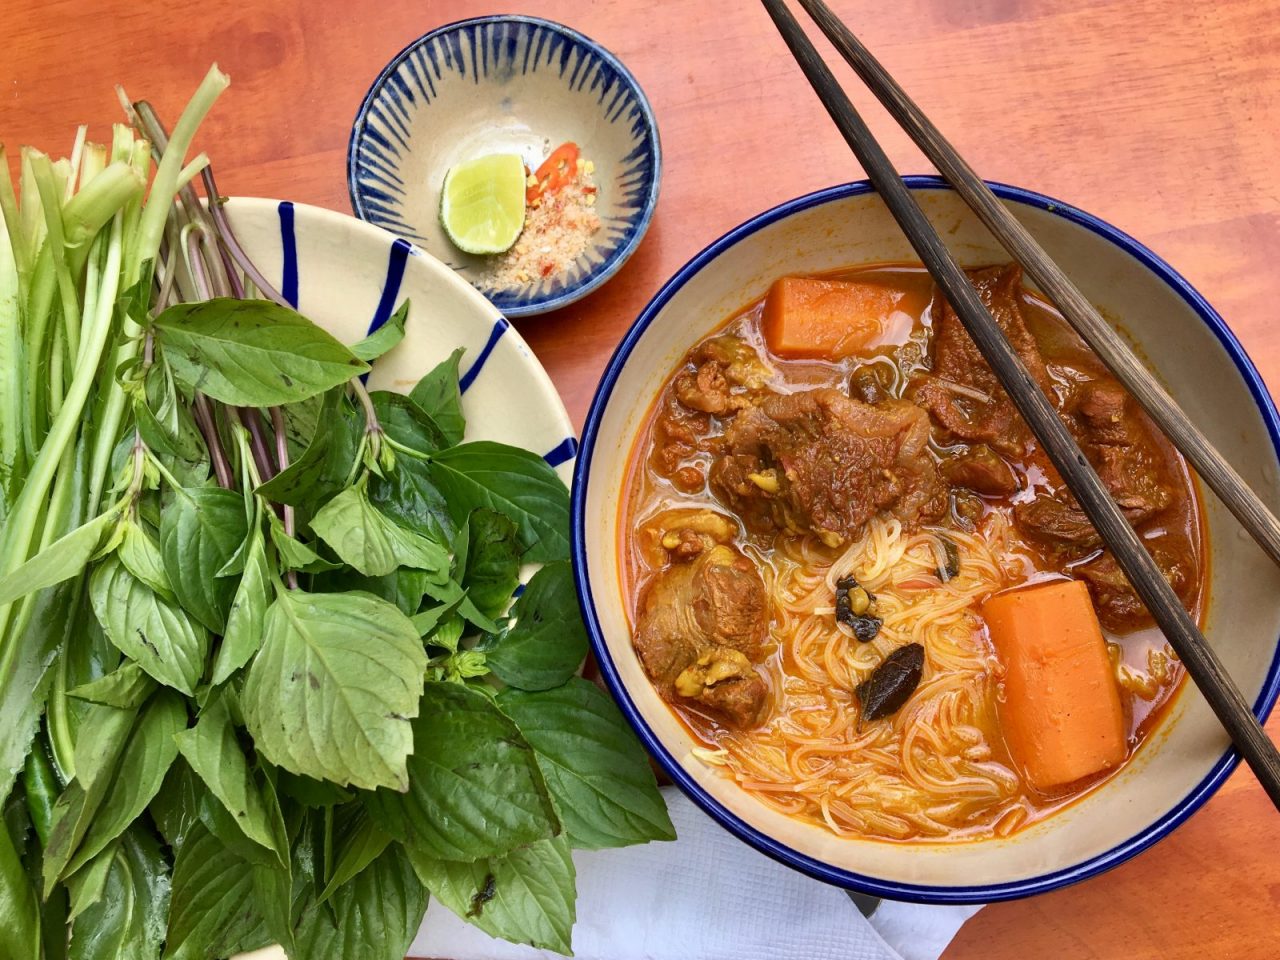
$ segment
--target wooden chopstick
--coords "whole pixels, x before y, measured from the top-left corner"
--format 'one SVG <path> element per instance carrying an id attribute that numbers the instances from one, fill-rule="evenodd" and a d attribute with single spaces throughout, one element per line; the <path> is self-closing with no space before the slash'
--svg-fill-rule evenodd
<path id="1" fill-rule="evenodd" d="M 1149 610 L 1238 749 L 1253 770 L 1275 805 L 1280 809 L 1280 753 L 1267 736 L 1236 685 L 1120 511 L 1090 463 L 1016 353 L 866 125 L 782 0 L 762 0 L 791 52 L 890 211 L 1073 494 Z"/>
<path id="2" fill-rule="evenodd" d="M 1274 562 L 1280 565 L 1280 521 L 1194 424 L 1102 316 L 884 68 L 822 0 L 798 0 L 803 7 L 853 69 L 990 231 L 1069 321 Z"/>

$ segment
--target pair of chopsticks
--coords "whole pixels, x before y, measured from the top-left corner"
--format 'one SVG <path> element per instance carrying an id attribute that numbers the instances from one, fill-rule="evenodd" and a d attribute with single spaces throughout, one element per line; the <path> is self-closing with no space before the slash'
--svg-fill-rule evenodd
<path id="1" fill-rule="evenodd" d="M 870 131 L 783 0 L 761 0 L 802 70 L 904 233 L 1103 540 L 1272 801 L 1280 810 L 1280 755 L 1218 657 L 1159 570 L 1040 387 L 1035 382 Z M 798 0 L 826 36 L 986 226 L 1070 322 L 1270 556 L 1280 564 L 1280 522 L 1201 433 L 1094 308 L 883 68 L 822 0 Z"/>

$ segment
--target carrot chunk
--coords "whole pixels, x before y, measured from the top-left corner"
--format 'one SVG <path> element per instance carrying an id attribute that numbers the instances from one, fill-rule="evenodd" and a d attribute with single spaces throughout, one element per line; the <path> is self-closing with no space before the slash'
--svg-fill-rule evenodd
<path id="1" fill-rule="evenodd" d="M 1078 581 L 1057 581 L 994 595 L 982 604 L 982 613 L 1005 671 L 999 717 L 1009 751 L 1031 785 L 1040 792 L 1049 792 L 1119 765 L 1127 756 L 1126 722 L 1105 643 L 1085 584 Z"/>
<path id="2" fill-rule="evenodd" d="M 902 297 L 901 292 L 878 284 L 804 277 L 783 277 L 774 282 L 766 299 L 762 324 L 769 348 L 778 356 L 799 358 L 841 359 L 881 343 L 891 322 L 891 316 Z"/>

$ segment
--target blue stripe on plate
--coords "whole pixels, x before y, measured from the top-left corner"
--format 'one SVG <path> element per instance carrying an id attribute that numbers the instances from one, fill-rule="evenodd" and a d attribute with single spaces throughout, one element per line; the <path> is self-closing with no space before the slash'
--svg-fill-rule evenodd
<path id="1" fill-rule="evenodd" d="M 568 437 L 545 455 L 543 459 L 552 467 L 557 467 L 571 459 L 577 454 L 577 442 L 575 437 Z"/>
<path id="2" fill-rule="evenodd" d="M 390 317 L 395 307 L 404 272 L 406 262 L 411 246 L 406 240 L 397 238 L 391 245 L 386 275 L 380 299 L 367 331 L 370 335 L 384 325 Z"/>
<path id="3" fill-rule="evenodd" d="M 503 317 L 499 317 L 492 329 L 485 345 L 470 368 L 459 378 L 459 391 L 465 393 L 478 376 L 492 351 L 501 337 L 510 326 L 509 322 Z"/>
<path id="4" fill-rule="evenodd" d="M 296 309 L 298 305 L 299 282 L 297 248 L 294 222 L 295 220 L 293 202 L 283 201 L 278 204 L 282 250 L 282 267 L 281 296 Z"/>

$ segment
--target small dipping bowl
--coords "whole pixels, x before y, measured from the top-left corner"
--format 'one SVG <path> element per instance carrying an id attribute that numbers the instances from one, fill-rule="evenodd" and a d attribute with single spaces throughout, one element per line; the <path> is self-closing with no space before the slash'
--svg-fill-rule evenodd
<path id="1" fill-rule="evenodd" d="M 355 118 L 348 149 L 348 187 L 356 216 L 408 239 L 440 259 L 483 292 L 507 316 L 535 315 L 557 309 L 584 297 L 615 274 L 635 250 L 649 225 L 660 188 L 661 149 L 652 109 L 633 76 L 613 54 L 575 30 L 546 20 L 521 16 L 487 16 L 445 25 L 412 42 L 387 65 L 370 88 Z M 518 153 L 533 170 L 561 143 L 577 142 L 583 158 L 592 162 L 599 191 L 595 207 L 602 223 L 576 261 L 559 273 L 513 286 L 495 287 L 485 281 L 492 272 L 491 258 L 464 254 L 448 240 L 439 221 L 442 182 L 448 170 L 459 162 L 492 153 Z"/>

